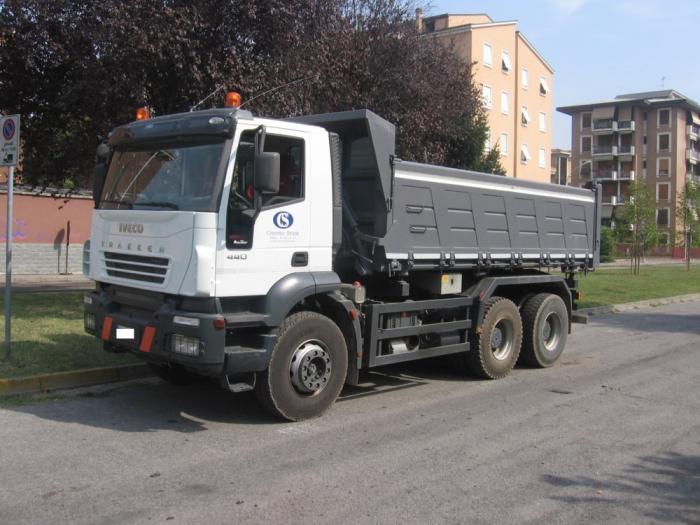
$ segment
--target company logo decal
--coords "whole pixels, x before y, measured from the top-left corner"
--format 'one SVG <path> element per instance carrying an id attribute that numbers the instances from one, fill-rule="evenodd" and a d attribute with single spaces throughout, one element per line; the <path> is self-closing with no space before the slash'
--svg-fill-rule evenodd
<path id="1" fill-rule="evenodd" d="M 286 211 L 280 211 L 274 215 L 273 220 L 274 225 L 281 229 L 286 229 L 292 226 L 294 221 L 293 217 L 291 213 Z"/>
<path id="2" fill-rule="evenodd" d="M 119 223 L 119 233 L 135 233 L 139 234 L 143 233 L 144 229 L 143 224 L 129 223 Z"/>

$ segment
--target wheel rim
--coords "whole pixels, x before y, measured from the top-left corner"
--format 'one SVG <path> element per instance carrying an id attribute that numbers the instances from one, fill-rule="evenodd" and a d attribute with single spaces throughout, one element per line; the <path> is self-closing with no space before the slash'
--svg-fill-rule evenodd
<path id="1" fill-rule="evenodd" d="M 551 312 L 545 319 L 542 328 L 542 338 L 545 349 L 550 352 L 555 350 L 559 343 L 561 336 L 562 323 L 559 317 L 555 312 Z"/>
<path id="2" fill-rule="evenodd" d="M 309 340 L 300 344 L 293 353 L 290 365 L 290 377 L 295 390 L 302 394 L 309 395 L 313 395 L 318 393 L 324 389 L 328 383 L 331 375 L 331 359 L 327 347 L 321 342 L 317 340 Z"/>
<path id="3" fill-rule="evenodd" d="M 492 331 L 490 340 L 491 350 L 495 359 L 500 360 L 498 361 L 505 360 L 510 354 L 512 349 L 513 329 L 512 323 L 506 319 L 500 319 Z"/>

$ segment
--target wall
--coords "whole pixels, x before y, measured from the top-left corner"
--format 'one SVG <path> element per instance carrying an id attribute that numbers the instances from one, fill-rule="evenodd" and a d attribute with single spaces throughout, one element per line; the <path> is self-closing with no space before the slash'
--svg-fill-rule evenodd
<path id="1" fill-rule="evenodd" d="M 25 192 L 18 192 L 14 194 L 13 211 L 13 265 L 12 270 L 14 274 L 54 274 L 66 272 L 66 244 L 69 222 L 70 224 L 70 243 L 68 247 L 68 273 L 81 273 L 82 245 L 89 238 L 93 203 L 90 197 L 77 197 L 55 196 Z M 5 265 L 5 254 L 7 199 L 5 191 L 0 191 L 0 264 L 0 273 L 4 273 Z"/>

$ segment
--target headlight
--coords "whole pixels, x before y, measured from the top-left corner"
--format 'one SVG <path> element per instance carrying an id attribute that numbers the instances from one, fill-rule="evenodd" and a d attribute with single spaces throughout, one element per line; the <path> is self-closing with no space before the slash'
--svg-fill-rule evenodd
<path id="1" fill-rule="evenodd" d="M 84 315 L 84 326 L 87 331 L 89 331 L 94 332 L 96 328 L 96 318 L 94 314 L 92 313 L 86 312 Z"/>
<path id="2" fill-rule="evenodd" d="M 202 350 L 203 344 L 199 338 L 185 336 L 180 334 L 173 334 L 171 338 L 171 351 L 179 354 L 193 356 L 198 356 Z"/>

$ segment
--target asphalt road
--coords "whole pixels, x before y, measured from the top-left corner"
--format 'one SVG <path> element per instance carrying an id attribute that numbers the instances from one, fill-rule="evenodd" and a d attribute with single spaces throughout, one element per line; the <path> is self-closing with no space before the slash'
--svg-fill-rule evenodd
<path id="1" fill-rule="evenodd" d="M 307 523 L 700 523 L 700 303 L 688 303 L 596 318 L 587 326 L 577 326 L 560 364 L 549 370 L 516 369 L 506 380 L 488 382 L 466 379 L 442 360 L 392 367 L 365 376 L 362 388 L 346 389 L 337 405 L 324 418 L 297 424 L 279 423 L 262 414 L 250 395 L 229 395 L 212 385 L 177 388 L 153 380 L 112 389 L 0 409 L 0 523 Z"/>

